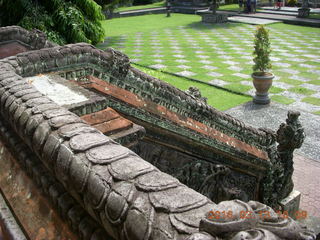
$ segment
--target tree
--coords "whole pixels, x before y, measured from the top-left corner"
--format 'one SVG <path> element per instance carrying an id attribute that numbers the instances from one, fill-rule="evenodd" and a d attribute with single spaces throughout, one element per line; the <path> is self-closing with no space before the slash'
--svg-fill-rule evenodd
<path id="1" fill-rule="evenodd" d="M 95 44 L 103 40 L 104 34 L 100 21 L 104 19 L 104 16 L 99 5 L 92 0 L 48 0 L 44 1 L 34 0 L 0 0 L 0 26 L 13 25 L 19 25 L 29 30 L 36 28 L 46 33 L 49 39 L 60 44 L 80 42 L 85 42 Z"/>

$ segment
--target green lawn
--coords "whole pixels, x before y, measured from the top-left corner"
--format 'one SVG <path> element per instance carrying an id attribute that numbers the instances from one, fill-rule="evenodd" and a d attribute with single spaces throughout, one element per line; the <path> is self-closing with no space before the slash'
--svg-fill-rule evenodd
<path id="1" fill-rule="evenodd" d="M 310 18 L 320 19 L 320 14 L 318 13 L 312 13 L 309 15 L 309 19 Z"/>
<path id="2" fill-rule="evenodd" d="M 178 77 L 158 71 L 143 67 L 133 64 L 133 66 L 142 71 L 152 76 L 162 80 L 180 89 L 185 91 L 191 86 L 199 88 L 201 92 L 202 96 L 207 97 L 208 104 L 222 111 L 223 111 L 249 101 L 252 99 L 247 96 L 243 96 L 231 93 L 223 90 L 217 89 L 213 87 L 209 87 L 208 85 L 187 80 L 181 77 Z"/>
<path id="3" fill-rule="evenodd" d="M 230 4 L 226 5 L 220 5 L 218 9 L 218 10 L 233 11 L 239 11 L 239 5 L 237 4 Z"/>
<path id="4" fill-rule="evenodd" d="M 129 11 L 141 9 L 153 8 L 160 7 L 164 7 L 165 5 L 165 1 L 160 1 L 162 2 L 157 2 L 152 4 L 142 5 L 133 6 L 127 7 L 121 7 L 115 10 L 117 12 Z"/>
<path id="5" fill-rule="evenodd" d="M 129 56 L 132 61 L 142 66 L 149 67 L 141 69 L 152 75 L 166 81 L 183 90 L 196 83 L 184 77 L 174 77 L 162 73 L 167 72 L 185 76 L 205 83 L 199 85 L 204 96 L 208 97 L 211 105 L 222 110 L 229 108 L 250 100 L 250 98 L 231 94 L 208 85 L 208 83 L 217 85 L 229 90 L 245 94 L 254 94 L 251 78 L 252 68 L 253 37 L 255 29 L 252 25 L 236 23 L 218 24 L 202 24 L 200 16 L 194 15 L 186 15 L 174 13 L 169 18 L 162 14 L 107 20 L 102 22 L 107 36 L 105 43 L 97 46 L 103 49 L 110 46 L 120 50 Z M 266 26 L 269 30 L 272 50 L 271 59 L 273 66 L 272 71 L 276 77 L 274 85 L 270 90 L 273 100 L 287 105 L 296 101 L 291 97 L 296 95 L 305 102 L 318 106 L 316 91 L 314 86 L 320 86 L 320 59 L 318 53 L 320 49 L 320 29 L 279 23 Z"/>

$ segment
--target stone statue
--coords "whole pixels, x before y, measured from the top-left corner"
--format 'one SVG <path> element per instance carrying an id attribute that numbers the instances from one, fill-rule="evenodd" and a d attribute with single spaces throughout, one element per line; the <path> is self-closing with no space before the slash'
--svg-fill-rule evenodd
<path id="1" fill-rule="evenodd" d="M 279 158 L 282 164 L 284 170 L 284 174 L 281 193 L 282 197 L 286 197 L 293 189 L 292 175 L 293 173 L 293 152 L 296 148 L 300 148 L 305 138 L 304 130 L 298 118 L 300 115 L 300 113 L 296 111 L 288 111 L 288 117 L 286 123 L 282 123 L 279 128 L 277 132 L 276 138 L 279 145 L 277 147 Z"/>

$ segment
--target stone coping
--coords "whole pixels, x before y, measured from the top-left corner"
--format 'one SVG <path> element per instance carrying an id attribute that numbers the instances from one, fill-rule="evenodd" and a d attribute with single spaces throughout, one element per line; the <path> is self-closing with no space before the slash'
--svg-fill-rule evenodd
<path id="1" fill-rule="evenodd" d="M 46 35 L 42 32 L 38 30 L 28 31 L 25 29 L 19 26 L 9 26 L 7 27 L 1 27 L 0 30 L 0 43 L 3 42 L 12 42 L 12 41 L 21 43 L 25 46 L 29 47 L 32 50 L 57 46 L 58 45 L 50 41 L 48 41 Z"/>

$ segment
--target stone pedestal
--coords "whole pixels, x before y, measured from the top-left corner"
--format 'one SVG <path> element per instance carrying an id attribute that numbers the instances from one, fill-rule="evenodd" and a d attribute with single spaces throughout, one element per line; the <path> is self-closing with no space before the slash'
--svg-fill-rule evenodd
<path id="1" fill-rule="evenodd" d="M 202 17 L 202 22 L 209 23 L 223 23 L 228 21 L 228 15 L 226 14 L 216 13 L 214 14 L 210 13 L 206 13 L 208 14 L 203 14 Z"/>
<path id="2" fill-rule="evenodd" d="M 298 11 L 298 17 L 303 18 L 305 18 L 309 16 L 310 12 L 310 8 L 299 8 Z"/>
<path id="3" fill-rule="evenodd" d="M 299 191 L 295 190 L 293 190 L 290 194 L 279 203 L 282 209 L 282 212 L 287 211 L 290 217 L 294 218 L 294 220 L 299 212 L 299 208 L 301 196 L 301 194 Z"/>

